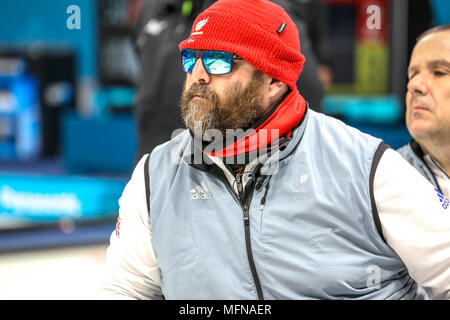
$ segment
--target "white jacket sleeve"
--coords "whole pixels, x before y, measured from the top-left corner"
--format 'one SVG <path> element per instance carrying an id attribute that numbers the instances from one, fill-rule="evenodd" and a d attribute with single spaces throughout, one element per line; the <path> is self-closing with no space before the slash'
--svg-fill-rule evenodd
<path id="1" fill-rule="evenodd" d="M 427 292 L 432 299 L 450 299 L 450 206 L 447 199 L 440 194 L 423 176 L 394 150 L 387 149 L 381 158 L 375 173 L 374 182 L 374 196 L 384 236 L 387 242 L 399 256 L 405 264 L 410 274 Z"/>
<path id="2" fill-rule="evenodd" d="M 132 176 L 125 188 L 119 202 L 119 215 L 116 230 L 111 234 L 109 246 L 106 253 L 106 273 L 99 289 L 99 298 L 106 299 L 163 299 L 160 287 L 160 272 L 157 266 L 154 252 L 152 246 L 152 238 L 145 188 L 144 165 L 147 154 L 137 164 Z"/>

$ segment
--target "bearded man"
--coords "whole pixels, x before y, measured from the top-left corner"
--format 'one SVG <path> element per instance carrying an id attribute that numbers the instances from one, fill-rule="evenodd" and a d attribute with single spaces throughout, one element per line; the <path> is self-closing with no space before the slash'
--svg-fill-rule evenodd
<path id="1" fill-rule="evenodd" d="M 433 186 L 398 154 L 379 139 L 362 133 L 337 120 L 311 110 L 297 89 L 296 83 L 305 61 L 300 49 L 298 31 L 292 20 L 282 8 L 268 0 L 219 0 L 199 15 L 194 22 L 190 36 L 179 45 L 182 65 L 186 78 L 181 104 L 182 115 L 188 129 L 143 157 L 137 166 L 119 201 L 120 230 L 113 232 L 107 254 L 107 271 L 101 290 L 103 298 L 163 299 L 401 299 L 450 299 L 450 215 Z"/>

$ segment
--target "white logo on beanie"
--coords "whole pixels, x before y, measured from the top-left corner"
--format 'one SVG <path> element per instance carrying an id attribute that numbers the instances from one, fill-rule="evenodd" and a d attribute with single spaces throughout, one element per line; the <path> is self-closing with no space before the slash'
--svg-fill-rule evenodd
<path id="1" fill-rule="evenodd" d="M 208 21 L 209 17 L 207 17 L 207 18 L 200 21 L 196 24 L 195 30 L 198 31 L 203 28 L 203 27 Z"/>
<path id="2" fill-rule="evenodd" d="M 203 31 L 200 31 L 208 21 L 209 17 L 206 18 L 201 20 L 196 24 L 195 28 L 195 32 L 191 33 L 191 35 L 198 35 L 203 34 Z"/>

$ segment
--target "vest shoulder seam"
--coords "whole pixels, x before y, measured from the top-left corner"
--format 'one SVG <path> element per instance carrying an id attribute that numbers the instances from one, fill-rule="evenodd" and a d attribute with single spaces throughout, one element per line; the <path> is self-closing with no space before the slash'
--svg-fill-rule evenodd
<path id="1" fill-rule="evenodd" d="M 385 243 L 386 241 L 383 232 L 380 218 L 378 212 L 374 195 L 374 183 L 375 173 L 382 156 L 386 150 L 392 148 L 383 142 L 381 142 L 376 150 L 374 155 L 370 172 L 369 180 L 370 198 L 372 211 L 372 215 L 377 231 Z"/>
<path id="2" fill-rule="evenodd" d="M 147 211 L 150 217 L 150 184 L 149 169 L 149 165 L 150 155 L 148 155 L 145 161 L 144 166 L 144 171 L 145 187 L 146 201 L 147 207 Z"/>

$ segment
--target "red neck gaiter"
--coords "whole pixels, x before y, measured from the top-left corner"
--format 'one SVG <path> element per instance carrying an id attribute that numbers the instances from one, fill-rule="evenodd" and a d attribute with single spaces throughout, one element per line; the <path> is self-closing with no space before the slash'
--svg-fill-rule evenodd
<path id="1" fill-rule="evenodd" d="M 277 147 L 280 138 L 291 136 L 291 131 L 302 119 L 305 113 L 306 107 L 306 103 L 304 99 L 297 90 L 297 88 L 289 93 L 287 97 L 280 103 L 274 112 L 270 114 L 264 122 L 236 141 L 219 150 L 211 152 L 202 151 L 206 154 L 214 157 L 225 158 L 229 158 L 251 153 L 269 150 Z"/>

